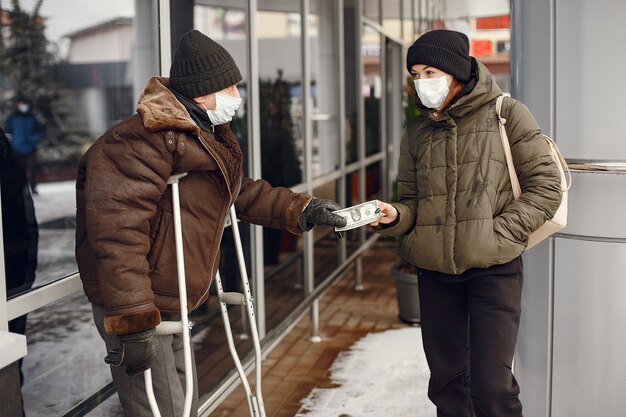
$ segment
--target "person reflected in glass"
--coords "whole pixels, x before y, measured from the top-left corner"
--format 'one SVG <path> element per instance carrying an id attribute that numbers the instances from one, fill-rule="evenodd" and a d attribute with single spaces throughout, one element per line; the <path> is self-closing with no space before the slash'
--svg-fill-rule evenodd
<path id="1" fill-rule="evenodd" d="M 85 293 L 93 306 L 94 320 L 109 352 L 105 359 L 109 365 L 126 416 L 146 416 L 151 414 L 145 391 L 143 371 L 151 368 L 155 394 L 163 416 L 181 416 L 184 400 L 184 376 L 182 336 L 155 336 L 155 328 L 161 321 L 179 318 L 179 302 L 171 194 L 167 189 L 168 178 L 174 174 L 189 173 L 179 182 L 188 296 L 190 310 L 206 302 L 210 284 L 217 271 L 219 246 L 229 207 L 234 203 L 240 220 L 300 234 L 316 226 L 345 226 L 345 219 L 331 212 L 340 208 L 335 202 L 314 197 L 243 176 L 241 148 L 228 124 L 242 101 L 237 86 L 242 78 L 235 62 L 226 49 L 196 29 L 184 34 L 174 55 L 169 78 L 151 77 L 137 105 L 137 114 L 121 122 L 102 135 L 80 160 L 77 179 L 77 208 L 76 257 Z M 192 416 L 197 415 L 197 383 L 195 383 Z"/>
<path id="2" fill-rule="evenodd" d="M 41 137 L 41 129 L 39 124 L 33 113 L 31 101 L 22 97 L 18 97 L 15 104 L 15 109 L 7 118 L 5 130 L 7 135 L 11 138 L 11 145 L 16 156 L 27 173 L 30 186 L 33 194 L 37 194 L 37 164 L 36 153 Z"/>
<path id="3" fill-rule="evenodd" d="M 7 296 L 11 297 L 30 289 L 35 279 L 37 264 L 38 243 L 39 237 L 33 202 L 26 173 L 15 155 L 3 130 L 0 128 L 0 194 L 2 210 L 2 225 L 4 252 L 4 266 Z M 23 415 L 20 385 L 24 382 L 21 369 L 22 359 L 16 364 L 17 368 L 14 374 L 9 375 L 14 369 L 5 368 L 0 371 L 0 392 L 4 393 L 6 403 L 0 407 L 0 415 Z M 27 316 L 24 315 L 9 321 L 9 332 L 25 335 L 26 330 Z M 7 411 L 20 409 L 19 414 Z M 3 409 L 7 414 L 2 414 Z"/>
<path id="4" fill-rule="evenodd" d="M 511 370 L 520 317 L 523 271 L 521 254 L 525 250 L 529 235 L 555 214 L 562 199 L 561 178 L 537 123 L 525 105 L 508 97 L 504 102 L 503 111 L 515 166 L 523 191 L 519 199 L 514 199 L 500 134 L 495 104 L 502 92 L 487 67 L 469 54 L 469 40 L 463 33 L 444 29 L 427 32 L 417 39 L 407 52 L 407 69 L 413 75 L 418 106 L 423 113 L 407 124 L 401 141 L 398 178 L 398 203 L 378 202 L 383 217 L 371 224 L 381 234 L 401 237 L 401 255 L 417 268 L 423 345 L 431 373 L 428 395 L 437 408 L 437 416 L 472 417 L 522 417 L 520 389 Z"/>

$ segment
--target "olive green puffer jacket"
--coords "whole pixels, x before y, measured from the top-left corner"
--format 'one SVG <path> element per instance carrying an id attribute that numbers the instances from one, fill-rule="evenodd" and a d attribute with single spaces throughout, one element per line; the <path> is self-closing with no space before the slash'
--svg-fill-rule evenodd
<path id="1" fill-rule="evenodd" d="M 560 204 L 562 196 L 559 171 L 553 160 L 537 123 L 525 105 L 510 98 L 504 100 L 503 111 L 515 166 L 522 190 L 521 198 L 514 200 L 499 131 L 495 102 L 502 93 L 485 66 L 477 62 L 478 81 L 474 89 L 441 114 L 428 110 L 408 124 L 402 137 L 398 176 L 398 203 L 393 204 L 399 212 L 399 222 L 395 225 L 379 231 L 384 235 L 405 236 L 401 245 L 401 256 L 416 267 L 450 274 L 460 274 L 471 268 L 484 268 L 505 263 L 520 255 L 526 247 L 528 236 L 554 215 Z"/>

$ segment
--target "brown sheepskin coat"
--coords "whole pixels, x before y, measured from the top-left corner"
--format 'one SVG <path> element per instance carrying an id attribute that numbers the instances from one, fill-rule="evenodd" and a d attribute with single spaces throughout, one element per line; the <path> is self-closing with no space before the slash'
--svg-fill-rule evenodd
<path id="1" fill-rule="evenodd" d="M 178 293 L 171 193 L 167 186 L 167 179 L 174 174 L 188 172 L 179 185 L 180 193 L 189 311 L 207 299 L 209 286 L 218 268 L 219 247 L 228 210 L 233 202 L 241 220 L 268 227 L 285 229 L 294 234 L 303 233 L 298 224 L 299 215 L 310 199 L 310 195 L 294 193 L 287 188 L 273 187 L 265 181 L 242 178 L 242 154 L 236 139 L 226 124 L 215 128 L 215 136 L 198 128 L 185 108 L 167 88 L 168 78 L 155 77 L 150 79 L 139 101 L 136 114 L 113 127 L 97 140 L 80 161 L 76 186 L 77 204 L 76 256 L 84 290 L 90 302 L 104 305 L 106 310 L 105 327 L 108 333 L 115 335 L 132 333 L 155 327 L 160 321 L 160 312 L 173 313 L 180 311 Z"/>

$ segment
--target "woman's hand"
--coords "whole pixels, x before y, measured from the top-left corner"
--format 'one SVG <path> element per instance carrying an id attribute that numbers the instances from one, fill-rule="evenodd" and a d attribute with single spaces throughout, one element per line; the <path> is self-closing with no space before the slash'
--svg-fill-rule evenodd
<path id="1" fill-rule="evenodd" d="M 381 216 L 369 225 L 375 227 L 381 224 L 388 224 L 393 222 L 398 218 L 398 213 L 395 207 L 390 204 L 381 201 L 377 201 L 378 208 L 380 209 Z"/>

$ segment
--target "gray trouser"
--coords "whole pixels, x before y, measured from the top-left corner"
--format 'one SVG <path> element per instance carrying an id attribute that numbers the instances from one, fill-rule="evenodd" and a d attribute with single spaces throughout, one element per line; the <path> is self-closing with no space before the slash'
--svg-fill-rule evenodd
<path id="1" fill-rule="evenodd" d="M 157 365 L 151 369 L 154 392 L 162 417 L 178 417 L 182 415 L 184 404 L 185 383 L 183 338 L 181 334 L 176 335 L 156 336 L 161 347 Z M 124 367 L 110 366 L 111 373 L 126 417 L 151 417 L 152 413 L 146 395 L 143 373 L 132 376 L 126 375 Z M 104 339 L 107 351 L 119 347 L 119 337 L 106 334 L 103 323 L 105 313 L 103 305 L 93 304 L 93 311 L 94 321 L 102 338 Z M 192 355 L 194 390 L 190 417 L 197 417 L 197 378 L 192 348 Z M 163 317 L 164 320 L 179 320 L 179 317 Z"/>

